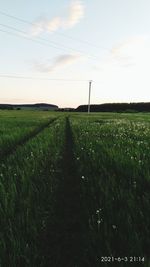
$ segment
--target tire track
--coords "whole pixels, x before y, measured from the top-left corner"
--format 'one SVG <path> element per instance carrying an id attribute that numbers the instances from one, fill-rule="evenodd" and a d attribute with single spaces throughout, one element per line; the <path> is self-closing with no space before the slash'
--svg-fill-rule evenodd
<path id="1" fill-rule="evenodd" d="M 19 147 L 25 145 L 27 142 L 35 137 L 46 128 L 51 124 L 58 119 L 58 117 L 56 118 L 50 119 L 49 121 L 43 124 L 38 127 L 37 127 L 31 132 L 24 136 L 24 137 L 11 147 L 7 149 L 4 151 L 0 151 L 0 162 L 3 162 L 9 155 L 14 154 Z"/>
<path id="2" fill-rule="evenodd" d="M 87 235 L 86 228 L 84 220 L 84 212 L 82 203 L 81 198 L 81 179 L 78 175 L 73 151 L 73 147 L 74 143 L 70 123 L 68 118 L 66 118 L 65 141 L 63 154 L 63 158 L 61 163 L 61 167 L 62 171 L 57 178 L 58 184 L 57 190 L 54 197 L 55 201 L 53 208 L 53 214 L 50 214 L 49 222 L 43 237 L 42 243 L 42 254 L 46 264 L 42 266 L 46 267 L 50 266 L 53 267 L 79 267 L 88 266 L 86 259 L 87 250 L 86 246 L 87 240 Z"/>

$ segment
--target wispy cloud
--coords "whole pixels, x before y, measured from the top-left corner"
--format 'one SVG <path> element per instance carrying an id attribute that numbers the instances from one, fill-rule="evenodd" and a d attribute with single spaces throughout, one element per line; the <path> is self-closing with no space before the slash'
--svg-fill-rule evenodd
<path id="1" fill-rule="evenodd" d="M 36 69 L 38 71 L 47 73 L 52 72 L 58 69 L 59 68 L 63 68 L 67 66 L 68 65 L 72 64 L 76 62 L 80 59 L 81 59 L 81 56 L 77 54 L 64 54 L 66 55 L 61 55 L 55 58 L 54 59 L 52 62 L 47 61 L 45 62 L 34 62 L 34 69 Z"/>
<path id="2" fill-rule="evenodd" d="M 112 48 L 111 53 L 115 55 L 123 51 L 124 50 L 130 49 L 132 45 L 133 46 L 136 47 L 143 44 L 147 40 L 147 36 L 145 35 L 140 35 L 142 36 L 138 35 L 140 36 L 134 36 L 127 39 L 116 45 Z"/>
<path id="3" fill-rule="evenodd" d="M 146 43 L 148 39 L 148 36 L 144 35 L 140 35 L 142 36 L 136 36 L 129 38 L 113 47 L 111 51 L 111 56 L 113 60 L 117 60 L 119 63 L 123 64 L 130 66 L 134 65 L 143 52 L 144 52 Z"/>
<path id="4" fill-rule="evenodd" d="M 110 69 L 123 68 L 121 67 L 129 68 L 137 66 L 142 67 L 143 64 L 148 64 L 149 59 L 150 55 L 150 51 L 149 47 L 150 41 L 150 36 L 146 35 L 141 35 L 137 36 L 134 36 L 122 41 L 122 42 L 116 44 L 111 48 L 109 52 L 103 59 L 98 66 L 94 66 L 95 71 L 96 69 L 102 71 Z"/>
<path id="5" fill-rule="evenodd" d="M 69 13 L 68 18 L 64 19 L 64 27 L 67 28 L 73 27 L 75 25 L 84 17 L 84 6 L 82 2 L 77 0 L 71 3 Z"/>
<path id="6" fill-rule="evenodd" d="M 147 101 L 149 93 L 150 83 L 149 75 L 150 63 L 150 36 L 144 34 L 139 36 L 133 36 L 132 38 L 128 38 L 119 43 L 116 43 L 110 50 L 108 55 L 104 57 L 102 61 L 99 63 L 98 68 L 93 70 L 95 76 L 101 83 L 101 99 L 104 99 L 105 102 L 109 101 L 120 102 L 125 101 L 129 102 L 136 101 Z M 93 77 L 94 80 L 94 74 Z"/>
<path id="7" fill-rule="evenodd" d="M 75 1 L 72 1 L 69 7 L 68 14 L 66 17 L 57 16 L 51 19 L 50 19 L 43 17 L 38 18 L 37 20 L 33 22 L 33 24 L 31 28 L 31 34 L 34 36 L 36 36 L 42 33 L 43 32 L 48 32 L 50 33 L 56 31 L 60 29 L 66 29 L 74 27 L 84 16 L 85 9 L 83 4 L 82 1 L 78 0 L 73 0 Z"/>

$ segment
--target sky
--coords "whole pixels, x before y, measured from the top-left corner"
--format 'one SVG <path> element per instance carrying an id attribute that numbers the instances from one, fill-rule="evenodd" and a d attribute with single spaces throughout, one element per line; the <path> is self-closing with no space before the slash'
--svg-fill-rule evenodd
<path id="1" fill-rule="evenodd" d="M 146 102 L 150 101 L 150 77 L 149 73 L 150 67 L 150 15 L 149 17 L 150 4 L 150 0 L 57 0 L 53 1 L 47 0 L 6 0 L 4 1 L 0 0 L 0 103 L 49 103 L 58 105 L 60 107 L 76 107 L 83 104 L 87 104 L 88 100 L 88 92 L 89 80 L 93 80 L 91 95 L 91 103 L 98 104 L 111 102 Z"/>

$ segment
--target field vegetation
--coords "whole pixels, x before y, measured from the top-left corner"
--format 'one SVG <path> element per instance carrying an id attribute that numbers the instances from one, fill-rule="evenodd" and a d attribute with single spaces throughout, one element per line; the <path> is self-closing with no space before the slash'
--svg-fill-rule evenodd
<path id="1" fill-rule="evenodd" d="M 125 114 L 121 113 L 95 113 L 88 115 L 84 113 L 65 113 L 42 111 L 0 111 L 0 219 L 0 266 L 18 267 L 23 266 L 35 267 L 62 266 L 74 267 L 123 266 L 130 264 L 137 266 L 139 259 L 142 266 L 150 266 L 150 194 L 150 117 L 148 113 Z M 107 258 L 102 262 L 103 257 Z"/>

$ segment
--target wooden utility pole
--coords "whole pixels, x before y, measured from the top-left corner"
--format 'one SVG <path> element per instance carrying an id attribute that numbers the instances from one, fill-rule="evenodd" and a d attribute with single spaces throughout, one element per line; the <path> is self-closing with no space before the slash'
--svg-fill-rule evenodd
<path id="1" fill-rule="evenodd" d="M 90 80 L 89 83 L 89 92 L 88 105 L 88 115 L 90 112 L 90 102 L 91 94 L 91 90 L 92 80 Z"/>

